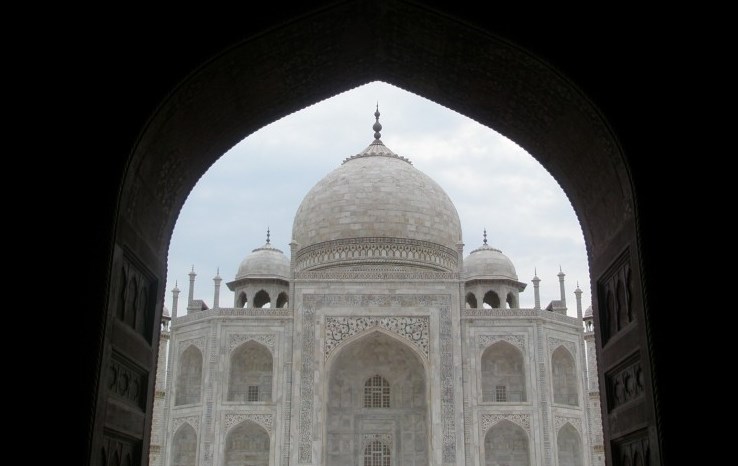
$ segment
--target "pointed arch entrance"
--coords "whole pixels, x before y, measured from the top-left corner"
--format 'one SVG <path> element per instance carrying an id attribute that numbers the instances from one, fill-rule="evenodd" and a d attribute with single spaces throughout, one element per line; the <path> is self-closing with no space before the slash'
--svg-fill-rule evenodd
<path id="1" fill-rule="evenodd" d="M 541 162 L 561 184 L 582 223 L 590 264 L 596 327 L 610 318 L 601 294 L 626 276 L 628 325 L 610 329 L 606 348 L 597 338 L 602 388 L 609 396 L 608 378 L 617 379 L 629 371 L 642 374 L 638 398 L 623 400 L 608 396 L 604 414 L 606 455 L 612 463 L 612 448 L 632 439 L 648 443 L 652 464 L 659 463 L 660 439 L 650 334 L 641 267 L 642 256 L 634 182 L 618 141 L 600 112 L 576 86 L 545 62 L 489 32 L 459 21 L 442 9 L 427 9 L 419 3 L 391 2 L 379 9 L 371 2 L 357 1 L 336 4 L 301 17 L 280 16 L 275 28 L 232 46 L 177 83 L 152 116 L 139 126 L 141 130 L 111 191 L 117 194 L 104 227 L 112 233 L 101 257 L 96 309 L 101 313 L 90 324 L 96 333 L 90 337 L 90 410 L 87 458 L 99 458 L 103 446 L 130 438 L 120 447 L 146 457 L 153 402 L 155 357 L 164 291 L 167 247 L 178 212 L 192 187 L 209 166 L 230 147 L 259 128 L 298 109 L 371 80 L 381 79 L 465 114 L 509 137 Z M 136 376 L 149 386 L 138 405 L 125 406 L 114 420 L 108 407 L 119 394 L 107 389 L 107 374 L 126 361 L 133 361 L 142 372 Z M 132 329 L 120 320 L 119 297 L 132 271 L 138 285 L 156 291 L 156 298 L 142 303 L 141 315 L 154 322 Z M 365 32 L 352 34 L 349 48 L 336 48 L 333 40 L 348 30 Z"/>
<path id="2" fill-rule="evenodd" d="M 429 460 L 429 415 L 427 370 L 418 354 L 401 339 L 379 330 L 371 330 L 341 346 L 329 361 L 328 372 L 325 436 L 325 450 L 326 466 L 338 466 L 348 464 L 373 464 L 377 461 L 388 462 L 395 458 L 390 464 L 426 466 Z"/>

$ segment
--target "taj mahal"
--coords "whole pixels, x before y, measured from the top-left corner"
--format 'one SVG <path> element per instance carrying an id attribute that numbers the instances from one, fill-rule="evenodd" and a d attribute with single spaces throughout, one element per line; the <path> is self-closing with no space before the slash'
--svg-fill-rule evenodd
<path id="1" fill-rule="evenodd" d="M 374 139 L 364 150 L 345 159 L 306 194 L 295 215 L 288 253 L 272 244 L 267 231 L 266 242 L 244 258 L 232 279 L 224 284 L 234 295 L 233 303 L 220 303 L 221 276 L 215 274 L 211 305 L 194 295 L 196 272 L 192 268 L 186 300 L 175 286 L 162 321 L 150 450 L 150 466 L 285 466 L 290 465 L 375 466 L 467 465 L 482 466 L 604 466 L 604 450 L 591 305 L 583 310 L 580 287 L 567 296 L 564 271 L 559 272 L 560 295 L 542 305 L 537 274 L 533 273 L 532 286 L 521 280 L 512 261 L 481 232 L 470 253 L 465 254 L 459 214 L 444 188 L 382 143 L 379 110 L 375 111 Z M 519 308 L 519 294 L 533 291 L 534 308 Z M 566 315 L 573 304 L 577 316 Z"/>

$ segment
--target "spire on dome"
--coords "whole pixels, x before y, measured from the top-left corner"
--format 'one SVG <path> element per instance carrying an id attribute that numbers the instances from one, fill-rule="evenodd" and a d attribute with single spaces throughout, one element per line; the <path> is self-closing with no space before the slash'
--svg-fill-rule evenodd
<path id="1" fill-rule="evenodd" d="M 378 101 L 377 104 L 376 110 L 374 114 L 376 120 L 373 126 L 373 130 L 375 131 L 374 136 L 375 140 L 379 140 L 381 138 L 381 134 L 380 131 L 382 130 L 382 126 L 379 122 L 379 119 L 380 113 L 378 109 Z"/>
<path id="2" fill-rule="evenodd" d="M 267 232 L 266 243 L 269 244 L 270 242 L 270 230 L 268 226 Z"/>
<path id="3" fill-rule="evenodd" d="M 484 228 L 483 235 L 483 243 L 486 247 L 487 243 L 487 235 L 486 228 Z"/>

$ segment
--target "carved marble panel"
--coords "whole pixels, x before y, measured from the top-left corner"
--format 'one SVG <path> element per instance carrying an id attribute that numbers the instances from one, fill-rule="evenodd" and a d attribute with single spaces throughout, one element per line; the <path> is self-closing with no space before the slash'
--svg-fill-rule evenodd
<path id="1" fill-rule="evenodd" d="M 177 348 L 178 356 L 181 356 L 182 352 L 186 349 L 191 345 L 195 346 L 200 350 L 201 354 L 205 354 L 206 341 L 206 337 L 201 337 L 197 338 L 184 340 L 179 341 Z"/>
<path id="2" fill-rule="evenodd" d="M 526 339 L 524 335 L 514 335 L 506 334 L 504 335 L 501 334 L 497 335 L 478 335 L 477 339 L 478 345 L 482 348 L 486 348 L 499 341 L 504 341 L 509 343 L 518 348 L 523 354 L 527 354 L 527 350 Z"/>
<path id="3" fill-rule="evenodd" d="M 429 317 L 405 317 L 391 316 L 369 317 L 352 317 L 343 316 L 339 317 L 327 317 L 325 323 L 325 341 L 324 356 L 325 360 L 344 342 L 353 336 L 374 328 L 381 328 L 400 336 L 418 349 L 421 355 L 427 360 L 429 352 Z"/>
<path id="4" fill-rule="evenodd" d="M 228 431 L 235 426 L 246 420 L 254 422 L 262 427 L 271 435 L 273 426 L 273 415 L 266 413 L 256 413 L 250 414 L 226 414 L 224 424 L 225 430 Z"/>
<path id="5" fill-rule="evenodd" d="M 571 341 L 553 337 L 548 337 L 548 346 L 549 358 L 551 358 L 552 354 L 558 347 L 562 346 L 567 349 L 567 350 L 573 358 L 576 358 L 577 353 L 576 350 L 576 344 Z"/>
<path id="6" fill-rule="evenodd" d="M 303 316 L 302 341 L 302 360 L 301 373 L 299 426 L 300 430 L 298 452 L 298 461 L 301 463 L 312 463 L 313 414 L 314 358 L 315 338 L 314 340 L 315 324 L 315 310 L 311 307 L 306 307 Z"/>
<path id="7" fill-rule="evenodd" d="M 229 338 L 229 352 L 242 343 L 252 340 L 262 344 L 268 348 L 273 354 L 276 336 L 277 335 L 271 334 L 257 334 L 253 335 L 249 334 L 232 334 Z"/>
<path id="8" fill-rule="evenodd" d="M 480 425 L 482 434 L 485 435 L 490 428 L 502 420 L 507 420 L 523 428 L 530 437 L 530 414 L 514 413 L 507 413 L 505 414 L 482 414 L 480 420 Z"/>
<path id="9" fill-rule="evenodd" d="M 361 444 L 362 452 L 369 443 L 376 440 L 382 443 L 391 448 L 393 444 L 393 438 L 392 434 L 388 433 L 368 433 L 362 435 Z"/>
<path id="10" fill-rule="evenodd" d="M 200 420 L 200 416 L 185 416 L 183 417 L 174 418 L 172 422 L 172 427 L 171 432 L 176 433 L 179 428 L 180 428 L 182 424 L 187 423 L 194 429 L 196 433 L 199 433 Z"/>
<path id="11" fill-rule="evenodd" d="M 567 423 L 571 424 L 579 433 L 580 436 L 582 436 L 582 425 L 581 418 L 577 417 L 567 416 L 554 416 L 554 431 L 557 432 Z"/>

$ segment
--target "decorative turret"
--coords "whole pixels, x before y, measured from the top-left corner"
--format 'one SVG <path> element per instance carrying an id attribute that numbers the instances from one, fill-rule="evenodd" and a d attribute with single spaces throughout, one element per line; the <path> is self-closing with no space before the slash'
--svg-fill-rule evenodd
<path id="1" fill-rule="evenodd" d="M 540 295 L 539 284 L 541 280 L 540 279 L 537 275 L 537 269 L 534 268 L 534 276 L 532 280 L 532 281 L 534 285 L 534 309 L 539 310 L 541 309 L 540 300 Z"/>
<path id="2" fill-rule="evenodd" d="M 579 287 L 579 283 L 577 281 L 577 286 L 574 292 L 576 297 L 577 318 L 581 320 L 582 318 L 582 306 L 581 299 L 582 291 Z"/>
<path id="3" fill-rule="evenodd" d="M 175 286 L 172 290 L 172 317 L 173 319 L 177 317 L 178 301 L 180 290 L 177 285 L 177 283 L 175 280 Z"/>
<path id="4" fill-rule="evenodd" d="M 518 277 L 514 266 L 510 259 L 498 249 L 492 247 L 488 244 L 486 228 L 483 232 L 483 244 L 478 248 L 472 251 L 464 261 L 463 279 L 465 282 L 467 306 L 471 308 L 476 307 L 483 307 L 485 303 L 492 308 L 519 308 L 519 293 L 525 289 L 526 284 L 518 281 Z"/>
<path id="5" fill-rule="evenodd" d="M 270 230 L 267 228 L 266 243 L 262 246 L 253 250 L 240 264 L 234 280 L 227 283 L 228 288 L 234 292 L 234 307 L 240 308 L 285 307 L 288 302 L 288 297 L 290 274 L 290 259 L 286 257 L 282 251 L 272 246 L 270 239 Z"/>
<path id="6" fill-rule="evenodd" d="M 219 274 L 219 269 L 218 267 L 216 274 L 217 275 L 213 278 L 214 284 L 214 291 L 213 308 L 215 309 L 219 308 L 219 302 L 220 286 L 222 279 Z"/>

